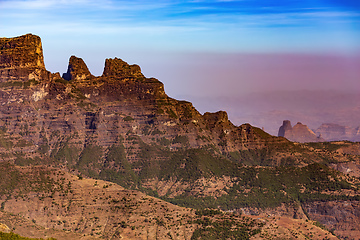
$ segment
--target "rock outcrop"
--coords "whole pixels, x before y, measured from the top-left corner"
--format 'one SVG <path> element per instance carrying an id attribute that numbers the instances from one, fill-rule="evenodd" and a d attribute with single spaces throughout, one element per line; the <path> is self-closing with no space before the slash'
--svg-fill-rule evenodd
<path id="1" fill-rule="evenodd" d="M 285 133 L 288 132 L 290 132 L 292 130 L 292 126 L 290 121 L 289 120 L 285 120 L 284 119 L 283 124 L 279 129 L 278 136 L 283 137 L 285 137 Z"/>
<path id="2" fill-rule="evenodd" d="M 329 229 L 333 230 L 336 235 L 343 239 L 357 239 L 360 235 L 360 206 L 359 202 L 353 201 L 330 201 L 328 202 L 318 202 L 308 203 L 304 204 L 304 208 L 309 216 L 313 219 L 324 225 Z"/>
<path id="3" fill-rule="evenodd" d="M 0 232 L 9 233 L 10 233 L 11 230 L 10 229 L 6 224 L 0 223 Z"/>
<path id="4" fill-rule="evenodd" d="M 40 37 L 30 34 L 14 38 L 0 38 L 0 82 L 10 81 L 8 80 L 16 81 L 41 80 L 45 80 L 50 78 L 50 74 L 45 68 L 43 57 L 43 53 L 41 41 Z"/>
<path id="5" fill-rule="evenodd" d="M 141 73 L 141 69 L 138 65 L 132 64 L 134 65 L 130 65 L 124 61 L 118 58 L 113 58 L 115 59 L 106 59 L 105 61 L 105 65 L 102 77 L 112 77 L 124 79 L 125 78 L 145 78 L 143 74 Z"/>
<path id="6" fill-rule="evenodd" d="M 285 120 L 284 122 L 283 120 L 283 124 L 279 129 L 278 136 L 280 137 L 284 137 L 291 141 L 304 143 L 305 142 L 318 142 L 325 141 L 319 136 L 318 136 L 311 130 L 305 125 L 299 122 L 294 126 L 292 128 L 291 123 L 289 120 Z"/>
<path id="7" fill-rule="evenodd" d="M 71 80 L 83 80 L 93 78 L 93 77 L 85 63 L 82 59 L 75 56 L 71 56 L 69 60 L 69 62 L 68 69 L 66 73 L 64 73 L 62 77 L 66 80 L 70 81 Z"/>

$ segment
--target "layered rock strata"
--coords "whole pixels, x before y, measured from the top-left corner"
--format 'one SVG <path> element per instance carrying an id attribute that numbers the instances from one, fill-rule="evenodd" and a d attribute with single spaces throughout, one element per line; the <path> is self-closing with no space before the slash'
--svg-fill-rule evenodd
<path id="1" fill-rule="evenodd" d="M 0 82 L 3 82 L 11 80 L 15 81 L 40 80 L 46 80 L 50 78 L 50 74 L 45 68 L 43 57 L 43 53 L 41 41 L 40 37 L 30 34 L 22 36 L 13 38 L 0 38 Z"/>

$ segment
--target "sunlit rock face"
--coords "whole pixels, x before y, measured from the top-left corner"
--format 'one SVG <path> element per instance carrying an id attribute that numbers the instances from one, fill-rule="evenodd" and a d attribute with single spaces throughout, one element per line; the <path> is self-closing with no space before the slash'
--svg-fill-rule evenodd
<path id="1" fill-rule="evenodd" d="M 93 77 L 85 63 L 82 59 L 75 56 L 71 56 L 69 60 L 69 63 L 67 72 L 63 74 L 63 78 L 66 80 L 70 81 L 71 80 L 83 80 L 93 78 Z"/>
<path id="2" fill-rule="evenodd" d="M 30 34 L 14 38 L 0 38 L 0 82 L 12 80 L 17 81 L 40 80 L 45 80 L 50 78 L 50 74 L 45 68 L 43 57 L 43 53 L 41 41 L 40 37 Z"/>
<path id="3" fill-rule="evenodd" d="M 3 83 L 0 93 L 1 103 L 0 109 L 1 115 L 0 126 L 6 125 L 7 133 L 24 138 L 29 143 L 27 147 L 30 151 L 42 148 L 47 155 L 53 153 L 60 147 L 59 142 L 64 142 L 64 136 L 71 136 L 65 143 L 76 148 L 77 153 L 90 144 L 106 148 L 116 144 L 127 135 L 133 135 L 140 139 L 147 144 L 157 144 L 165 139 L 169 142 L 168 147 L 172 149 L 178 149 L 184 147 L 203 147 L 213 143 L 219 151 L 224 153 L 242 150 L 262 148 L 272 142 L 284 142 L 285 140 L 270 136 L 248 124 L 236 126 L 229 121 L 227 113 L 223 111 L 201 114 L 196 110 L 190 102 L 181 101 L 171 98 L 165 93 L 163 83 L 154 78 L 148 78 L 143 75 L 139 66 L 135 64 L 131 65 L 119 58 L 106 59 L 102 76 L 96 77 L 91 74 L 83 59 L 75 56 L 70 57 L 67 71 L 61 77 L 59 73 L 52 74 L 47 71 L 44 64 L 40 37 L 29 34 L 21 37 L 0 39 L 1 52 L 0 69 L 0 78 Z M 262 138 L 263 135 L 267 138 L 265 142 Z M 10 119 L 17 119 L 16 123 Z M 139 157 L 135 156 L 134 161 Z"/>

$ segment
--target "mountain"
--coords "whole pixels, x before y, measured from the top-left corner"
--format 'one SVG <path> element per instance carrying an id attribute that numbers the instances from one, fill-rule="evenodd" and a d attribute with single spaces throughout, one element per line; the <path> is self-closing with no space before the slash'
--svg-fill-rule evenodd
<path id="1" fill-rule="evenodd" d="M 222 110 L 226 110 L 232 122 L 236 124 L 246 123 L 247 122 L 264 129 L 272 135 L 277 136 L 279 128 L 285 118 L 295 123 L 301 122 L 307 125 L 310 129 L 314 130 L 324 123 L 336 123 L 340 125 L 355 128 L 359 127 L 360 109 L 360 101 L 358 92 L 355 87 L 353 91 L 333 90 L 291 90 L 265 91 L 244 93 L 240 92 L 236 96 L 232 95 L 219 95 L 203 96 L 199 94 L 199 96 L 193 95 L 174 95 L 179 98 L 191 100 L 194 105 L 201 112 Z"/>
<path id="2" fill-rule="evenodd" d="M 284 120 L 283 125 L 279 128 L 278 135 L 280 137 L 284 137 L 290 141 L 299 142 L 314 142 L 337 141 L 343 141 L 343 140 L 356 142 L 360 141 L 360 127 L 354 128 L 337 124 L 329 123 L 323 123 L 320 127 L 313 131 L 306 126 L 299 122 L 294 126 L 292 126 L 290 120 Z"/>
<path id="3" fill-rule="evenodd" d="M 186 239 L 225 239 L 237 239 L 241 236 L 269 239 L 280 233 L 285 238 L 313 238 L 319 234 L 330 238 L 355 236 L 360 233 L 359 200 L 359 183 L 360 149 L 358 143 L 341 142 L 327 143 L 294 143 L 282 137 L 274 137 L 260 129 L 247 124 L 236 126 L 229 121 L 227 113 L 223 111 L 200 114 L 190 102 L 173 99 L 165 93 L 163 84 L 158 79 L 145 77 L 138 65 L 131 65 L 118 58 L 106 59 L 103 75 L 93 76 L 82 59 L 75 56 L 70 57 L 67 73 L 49 73 L 44 67 L 40 37 L 30 34 L 15 38 L 0 38 L 0 148 L 1 164 L 5 164 L 0 177 L 2 188 L 0 197 L 3 214 L 13 214 L 31 221 L 39 228 L 63 230 L 89 237 L 99 237 L 119 239 L 121 235 L 133 239 L 139 238 Z M 114 227 L 104 228 L 106 222 L 117 226 L 118 233 L 112 232 Z M 59 239 L 66 239 L 61 231 Z M 113 203 L 110 199 L 119 194 Z M 12 229 L 17 227 L 6 222 Z M 338 208 L 347 205 L 346 209 Z"/>
<path id="4" fill-rule="evenodd" d="M 325 140 L 318 136 L 311 130 L 305 125 L 299 122 L 296 125 L 292 126 L 290 121 L 288 120 L 284 120 L 282 125 L 279 129 L 278 136 L 280 137 L 284 137 L 291 141 L 298 142 L 320 142 Z"/>
<path id="5" fill-rule="evenodd" d="M 360 140 L 360 127 L 354 128 L 337 124 L 331 123 L 323 123 L 320 127 L 315 130 L 315 133 L 322 136 L 326 141 L 333 141 L 346 140 L 350 141 L 359 142 Z"/>

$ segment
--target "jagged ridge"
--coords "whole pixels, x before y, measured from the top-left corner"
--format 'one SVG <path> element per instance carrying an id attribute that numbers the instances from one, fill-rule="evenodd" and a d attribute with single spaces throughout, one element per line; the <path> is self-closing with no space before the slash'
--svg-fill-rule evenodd
<path id="1" fill-rule="evenodd" d="M 310 163 L 356 159 L 356 156 L 333 155 L 327 156 L 328 152 L 320 153 L 319 146 L 311 146 L 294 144 L 285 139 L 271 136 L 263 131 L 248 124 L 234 126 L 229 120 L 226 112 L 208 113 L 201 115 L 190 102 L 176 100 L 167 96 L 162 83 L 154 78 L 146 78 L 138 65 L 130 65 L 118 58 L 106 60 L 103 76 L 96 77 L 91 74 L 82 59 L 72 56 L 69 61 L 68 70 L 61 79 L 60 74 L 50 74 L 46 77 L 33 79 L 26 74 L 19 77 L 2 76 L 0 111 L 2 115 L 0 122 L 0 152 L 5 160 L 14 162 L 18 165 L 46 164 L 64 168 L 79 173 L 116 182 L 129 188 L 137 188 L 156 196 L 186 205 L 219 206 L 224 209 L 232 209 L 246 206 L 257 207 L 278 206 L 284 202 L 325 200 L 329 197 L 321 191 L 330 186 L 351 191 L 351 195 L 336 195 L 335 199 L 356 199 L 357 193 L 348 182 L 343 183 L 339 174 L 334 174 L 327 168 L 318 167 L 315 172 L 304 169 L 293 171 L 294 166 L 306 166 Z M 297 176 L 308 175 L 301 184 L 290 181 L 285 184 L 279 182 L 278 175 L 286 180 L 290 179 L 288 172 L 293 172 Z M 23 72 L 33 71 L 34 61 L 28 58 L 28 68 L 24 67 Z M 329 183 L 327 177 L 322 172 L 331 175 L 333 180 Z M 271 166 L 263 169 L 252 165 Z M 229 199 L 236 199 L 233 204 L 228 204 Z M 17 65 L 13 62 L 11 68 L 16 69 Z M 264 183 L 258 181 L 259 178 L 264 179 Z M 312 187 L 304 190 L 304 185 Z"/>

